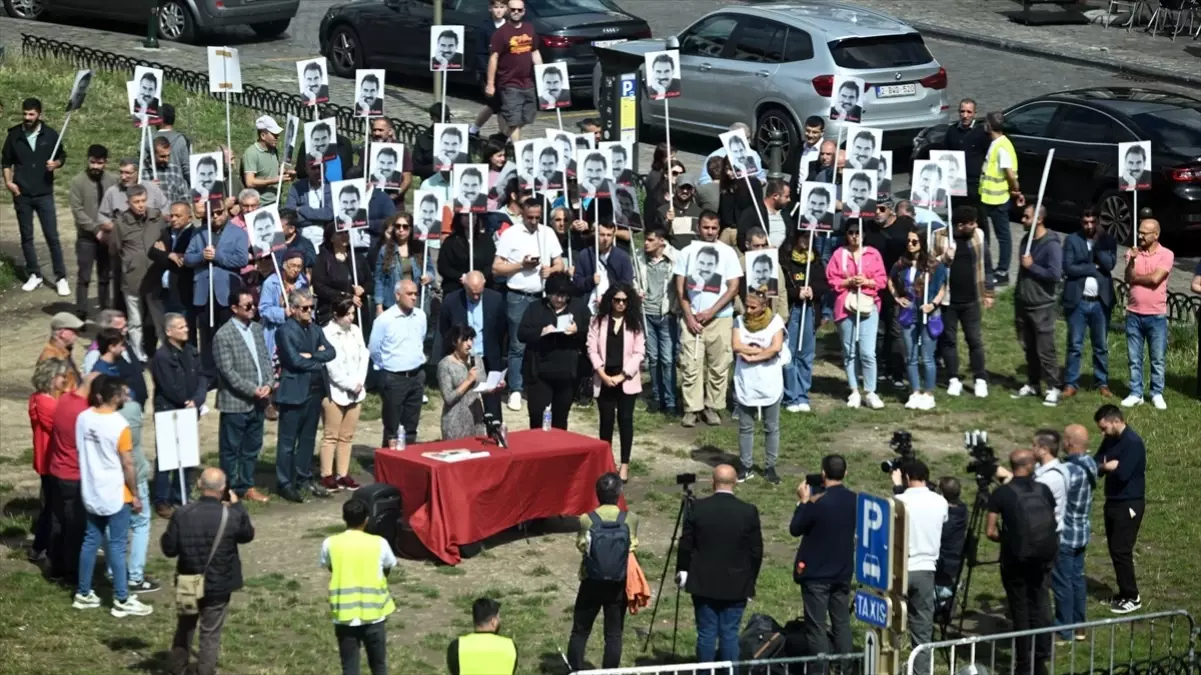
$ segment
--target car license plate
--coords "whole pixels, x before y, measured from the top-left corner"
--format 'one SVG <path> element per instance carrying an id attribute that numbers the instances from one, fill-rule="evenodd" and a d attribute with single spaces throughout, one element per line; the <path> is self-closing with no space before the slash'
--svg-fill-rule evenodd
<path id="1" fill-rule="evenodd" d="M 876 98 L 886 98 L 912 95 L 916 94 L 916 83 L 907 83 L 909 84 L 883 85 L 876 86 Z"/>
<path id="2" fill-rule="evenodd" d="M 614 39 L 610 40 L 602 40 L 592 41 L 592 46 L 597 47 L 606 48 L 629 41 L 626 39 Z"/>

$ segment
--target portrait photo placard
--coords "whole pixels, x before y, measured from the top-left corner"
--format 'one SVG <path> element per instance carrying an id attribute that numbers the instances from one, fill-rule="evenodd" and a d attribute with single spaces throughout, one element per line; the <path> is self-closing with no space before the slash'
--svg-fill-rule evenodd
<path id="1" fill-rule="evenodd" d="M 1151 189 L 1151 178 L 1152 165 L 1151 144 L 1149 140 L 1118 143 L 1119 189 L 1123 191 L 1146 190 Z"/>
<path id="2" fill-rule="evenodd" d="M 948 192 L 946 188 L 946 178 L 943 167 L 938 161 L 930 160 L 914 160 L 911 175 L 912 180 L 910 199 L 915 206 L 931 209 L 943 209 L 947 203 Z"/>
<path id="3" fill-rule="evenodd" d="M 891 182 L 892 178 L 893 156 L 893 150 L 881 150 L 877 170 L 878 180 L 877 190 L 878 200 L 885 200 L 891 198 L 892 194 L 892 187 Z"/>
<path id="4" fill-rule="evenodd" d="M 575 139 L 575 134 L 568 132 L 552 129 L 547 129 L 545 133 L 558 154 L 562 168 L 567 178 L 574 178 L 576 166 L 574 156 L 577 145 Z"/>
<path id="5" fill-rule="evenodd" d="M 802 182 L 799 197 L 799 210 L 797 216 L 797 228 L 802 229 L 812 229 L 822 231 L 832 231 L 834 226 L 834 211 L 837 192 L 836 187 L 833 183 L 813 182 Z"/>
<path id="6" fill-rule="evenodd" d="M 874 218 L 876 214 L 877 176 L 876 172 L 872 170 L 857 170 L 850 169 L 842 171 L 842 189 L 843 215 L 850 218 Z"/>
<path id="7" fill-rule="evenodd" d="M 356 117 L 369 118 L 382 117 L 384 104 L 383 97 L 386 72 L 382 69 L 357 69 L 355 76 L 355 100 L 354 109 Z"/>
<path id="8" fill-rule="evenodd" d="M 853 169 L 876 171 L 878 167 L 883 135 L 883 130 L 854 124 L 847 124 L 846 129 L 846 159 L 845 170 L 855 170 Z"/>
<path id="9" fill-rule="evenodd" d="M 734 250 L 717 242 L 711 243 L 699 241 L 693 241 L 679 254 L 673 272 L 684 277 L 684 287 L 694 308 L 703 311 L 714 305 L 726 288 L 726 283 L 729 279 L 741 277 L 742 273 L 741 265 Z"/>
<path id="10" fill-rule="evenodd" d="M 772 248 L 749 251 L 745 253 L 745 279 L 748 289 L 766 288 L 768 297 L 776 297 L 779 293 L 778 270 L 778 249 Z"/>
<path id="11" fill-rule="evenodd" d="M 737 129 L 718 134 L 725 151 L 735 178 L 740 180 L 758 174 L 758 165 L 753 157 L 754 152 L 743 130 Z"/>
<path id="12" fill-rule="evenodd" d="M 240 65 L 240 57 L 237 48 L 211 46 L 206 48 L 210 93 L 243 93 L 243 86 Z"/>
<path id="13" fill-rule="evenodd" d="M 613 193 L 611 167 L 611 159 L 608 152 L 598 149 L 578 149 L 575 157 L 577 165 L 579 193 L 582 198 L 602 198 L 611 196 Z"/>
<path id="14" fill-rule="evenodd" d="M 367 213 L 366 208 L 370 195 L 367 190 L 364 179 L 352 179 L 332 182 L 330 185 L 336 229 L 342 231 L 367 227 Z"/>
<path id="15" fill-rule="evenodd" d="M 949 195 L 953 197 L 968 197 L 968 191 L 965 155 L 964 151 L 940 150 L 931 150 L 929 153 L 931 161 L 937 162 L 941 169 L 945 187 Z"/>
<path id="16" fill-rule="evenodd" d="M 442 191 L 437 189 L 417 189 L 414 194 L 414 221 L 413 235 L 416 240 L 427 240 L 433 238 L 439 238 L 441 234 L 442 220 L 445 204 Z"/>
<path id="17" fill-rule="evenodd" d="M 454 206 L 453 210 L 457 213 L 483 213 L 487 211 L 487 198 L 486 177 L 488 173 L 488 166 L 484 164 L 456 164 L 452 169 L 452 197 Z"/>
<path id="18" fill-rule="evenodd" d="M 468 124 L 452 124 L 434 123 L 434 170 L 439 171 L 449 171 L 453 165 L 469 163 L 470 159 L 468 153 Z"/>
<path id="19" fill-rule="evenodd" d="M 220 204 L 225 197 L 226 189 L 224 171 L 225 164 L 223 154 L 219 152 L 190 154 L 189 161 L 191 195 L 194 203 L 207 201 Z"/>
<path id="20" fill-rule="evenodd" d="M 517 175 L 522 189 L 531 189 L 534 184 L 534 180 L 536 173 L 535 140 L 526 139 L 514 142 L 514 155 Z"/>
<path id="21" fill-rule="evenodd" d="M 283 135 L 280 140 L 282 144 L 280 155 L 281 163 L 296 166 L 295 158 L 298 139 L 298 135 L 300 128 L 299 118 L 292 114 L 288 114 L 285 122 Z"/>
<path id="22" fill-rule="evenodd" d="M 636 192 L 634 186 L 626 186 L 618 184 L 614 190 L 613 206 L 615 222 L 620 226 L 640 232 L 644 227 Z"/>
<path id="23" fill-rule="evenodd" d="M 680 55 L 678 50 L 659 51 L 647 52 L 644 57 L 645 81 L 648 98 L 653 101 L 659 101 L 680 96 L 682 92 L 681 79 Z"/>
<path id="24" fill-rule="evenodd" d="M 135 85 L 134 96 L 131 112 L 135 115 L 143 116 L 148 119 L 150 123 L 155 124 L 159 123 L 159 112 L 161 105 L 163 74 L 161 70 L 144 66 L 136 66 L 133 81 Z"/>
<path id="25" fill-rule="evenodd" d="M 557 62 L 534 65 L 536 92 L 540 110 L 553 110 L 571 106 L 571 96 L 566 63 Z"/>
<path id="26" fill-rule="evenodd" d="M 565 171 L 566 165 L 565 156 L 551 139 L 537 139 L 532 142 L 533 153 L 535 158 L 535 177 L 533 189 L 537 191 L 554 190 L 562 190 L 565 183 Z"/>
<path id="27" fill-rule="evenodd" d="M 403 164 L 405 148 L 403 144 L 397 143 L 372 143 L 370 147 L 371 156 L 370 161 L 369 180 L 373 187 L 386 190 L 397 190 L 401 187 L 403 180 Z"/>
<path id="28" fill-rule="evenodd" d="M 830 111 L 828 116 L 830 120 L 857 123 L 862 120 L 862 100 L 866 91 L 865 82 L 859 78 L 842 75 L 834 75 L 830 101 Z"/>
<path id="29" fill-rule="evenodd" d="M 285 246 L 285 240 L 278 211 L 278 203 L 268 206 L 259 208 L 245 215 L 244 220 L 246 224 L 251 248 L 256 258 L 262 258 Z"/>
<path id="30" fill-rule="evenodd" d="M 299 93 L 304 100 L 305 105 L 312 106 L 329 102 L 329 87 L 327 62 L 324 56 L 311 59 L 296 61 Z"/>
<path id="31" fill-rule="evenodd" d="M 304 123 L 306 161 L 323 162 L 333 160 L 337 152 L 336 135 L 336 119 L 332 117 Z"/>
<path id="32" fill-rule="evenodd" d="M 69 96 L 67 105 L 66 112 L 72 112 L 81 108 L 86 98 L 87 92 L 94 76 L 92 70 L 79 70 L 76 74 Z"/>
<path id="33" fill-rule="evenodd" d="M 636 178 L 634 170 L 634 141 L 604 141 L 599 144 L 598 148 L 607 149 L 610 153 L 614 182 L 619 186 L 634 186 Z"/>
<path id="34" fill-rule="evenodd" d="M 430 57 L 430 71 L 436 72 L 443 71 L 461 71 L 464 67 L 464 25 L 432 25 L 430 31 L 429 53 Z"/>

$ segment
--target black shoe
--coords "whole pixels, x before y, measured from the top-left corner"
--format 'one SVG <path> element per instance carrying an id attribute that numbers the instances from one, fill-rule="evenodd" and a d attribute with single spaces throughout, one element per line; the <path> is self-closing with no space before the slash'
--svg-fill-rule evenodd
<path id="1" fill-rule="evenodd" d="M 142 581 L 137 583 L 131 582 L 128 585 L 128 589 L 130 593 L 139 594 L 153 592 L 158 590 L 161 588 L 161 584 L 148 577 L 144 577 Z"/>
<path id="2" fill-rule="evenodd" d="M 749 479 L 754 477 L 753 471 L 749 468 L 742 467 L 738 470 L 737 477 L 737 482 L 742 483 Z"/>
<path id="3" fill-rule="evenodd" d="M 999 287 L 1008 286 L 1010 282 L 1008 274 L 998 273 L 994 275 L 994 286 Z"/>
<path id="4" fill-rule="evenodd" d="M 777 485 L 781 483 L 781 479 L 778 475 L 774 467 L 769 467 L 764 470 L 763 476 L 765 480 L 773 485 Z"/>
<path id="5" fill-rule="evenodd" d="M 303 494 L 295 488 L 291 487 L 283 488 L 278 491 L 278 494 L 286 500 L 295 503 L 305 503 L 307 500 Z"/>
<path id="6" fill-rule="evenodd" d="M 330 491 L 318 483 L 314 482 L 309 482 L 305 484 L 305 489 L 316 497 L 321 499 L 330 498 L 331 494 Z"/>

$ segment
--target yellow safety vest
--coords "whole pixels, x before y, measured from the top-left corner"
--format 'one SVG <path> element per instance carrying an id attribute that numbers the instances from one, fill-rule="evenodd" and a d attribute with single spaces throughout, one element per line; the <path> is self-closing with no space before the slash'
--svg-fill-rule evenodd
<path id="1" fill-rule="evenodd" d="M 512 675 L 516 667 L 517 653 L 515 645 L 510 638 L 491 633 L 472 633 L 458 637 L 459 675 Z"/>
<path id="2" fill-rule="evenodd" d="M 1013 168 L 1016 177 L 1017 169 L 1017 159 L 1014 146 L 1007 136 L 1002 135 L 993 142 L 991 150 L 987 156 L 984 168 L 979 183 L 979 196 L 982 203 L 988 205 L 1001 205 L 1010 199 L 1009 185 L 1005 173 L 1000 167 L 1000 153 L 1008 153 L 1013 163 Z"/>
<path id="3" fill-rule="evenodd" d="M 372 623 L 384 618 L 395 611 L 395 606 L 390 594 L 386 578 L 380 570 L 381 537 L 358 530 L 348 530 L 329 539 L 329 559 L 332 572 L 329 585 L 329 599 L 332 618 L 338 623 L 349 624 L 357 620 L 364 624 Z"/>

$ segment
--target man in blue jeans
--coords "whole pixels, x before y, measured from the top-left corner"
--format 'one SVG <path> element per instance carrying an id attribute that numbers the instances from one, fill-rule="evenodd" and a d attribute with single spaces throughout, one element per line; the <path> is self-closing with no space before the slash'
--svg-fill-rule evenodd
<path id="1" fill-rule="evenodd" d="M 1052 571 L 1051 582 L 1055 604 L 1054 625 L 1062 626 L 1085 622 L 1087 591 L 1084 573 L 1085 553 L 1090 537 L 1090 517 L 1093 495 L 1098 476 L 1096 463 L 1089 451 L 1089 441 L 1087 428 L 1074 423 L 1066 428 L 1062 437 L 1066 458 L 1063 464 L 1067 480 L 1067 493 L 1063 527 L 1060 537 L 1059 553 Z M 1074 634 L 1069 631 L 1060 631 L 1060 640 L 1087 640 L 1087 634 L 1082 630 Z"/>
<path id="2" fill-rule="evenodd" d="M 36 212 L 51 257 L 58 295 L 65 297 L 71 295 L 58 232 L 54 199 L 54 174 L 66 162 L 65 148 L 59 144 L 57 131 L 44 124 L 41 118 L 43 104 L 36 98 L 26 98 L 22 104 L 22 123 L 9 129 L 0 152 L 0 162 L 5 186 L 12 195 L 19 229 L 27 279 L 21 290 L 32 291 L 42 284 L 44 279 L 37 256 L 34 238 L 33 219 Z"/>
<path id="3" fill-rule="evenodd" d="M 714 469 L 712 478 L 713 494 L 709 497 L 695 501 L 687 509 L 678 546 L 676 583 L 693 597 L 697 638 L 697 662 L 710 662 L 716 659 L 734 661 L 739 659 L 739 629 L 747 601 L 753 598 L 763 556 L 763 547 L 759 513 L 756 507 L 735 497 L 733 491 L 738 479 L 734 466 L 723 464 Z"/>
<path id="4" fill-rule="evenodd" d="M 779 259 L 791 308 L 787 324 L 787 348 L 793 353 L 790 362 L 783 368 L 785 389 L 783 401 L 786 410 L 793 413 L 810 412 L 809 393 L 812 382 L 812 371 L 815 352 L 815 314 L 822 311 L 823 300 L 827 294 L 825 264 L 817 252 L 810 249 L 811 235 L 815 242 L 819 237 L 814 231 L 797 229 L 779 250 Z"/>
<path id="5" fill-rule="evenodd" d="M 1096 212 L 1087 207 L 1081 214 L 1080 230 L 1066 237 L 1063 249 L 1063 281 L 1062 304 L 1068 328 L 1068 339 L 1062 398 L 1072 398 L 1078 391 L 1083 341 L 1087 326 L 1093 352 L 1093 382 L 1103 397 L 1113 396 L 1108 385 L 1108 357 L 1107 336 L 1109 321 L 1114 302 L 1112 271 L 1116 263 L 1116 240 L 1110 235 L 1098 229 Z"/>
<path id="6" fill-rule="evenodd" d="M 667 243 L 667 234 L 657 229 L 646 232 L 643 251 L 635 270 L 643 300 L 647 325 L 646 348 L 648 367 L 651 377 L 651 388 L 648 411 L 677 414 L 676 385 L 676 358 L 679 348 L 678 297 L 671 286 L 676 249 Z"/>
<path id="7" fill-rule="evenodd" d="M 1168 280 L 1174 264 L 1174 253 L 1159 243 L 1160 227 L 1158 220 L 1146 219 L 1140 222 L 1138 230 L 1138 248 L 1126 250 L 1125 280 L 1129 286 L 1127 306 L 1126 331 L 1128 355 L 1130 366 L 1130 394 L 1120 403 L 1124 408 L 1143 404 L 1143 365 L 1144 343 L 1148 348 L 1151 368 L 1150 391 L 1153 406 L 1161 411 L 1168 408 L 1163 396 L 1165 384 L 1165 359 L 1167 339 L 1167 304 Z"/>

